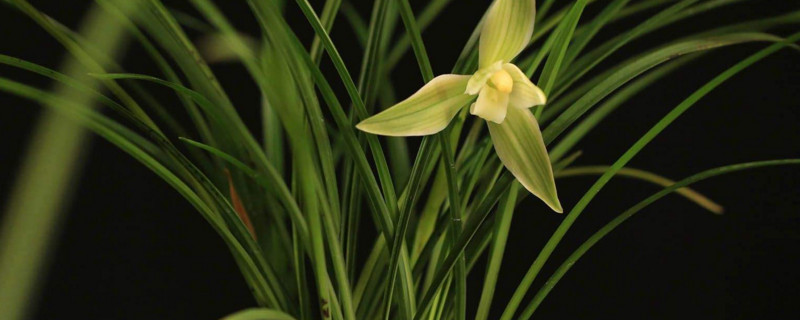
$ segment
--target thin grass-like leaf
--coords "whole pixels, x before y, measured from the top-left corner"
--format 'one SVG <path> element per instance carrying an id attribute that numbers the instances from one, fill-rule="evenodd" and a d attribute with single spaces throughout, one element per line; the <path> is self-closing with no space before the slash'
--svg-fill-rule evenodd
<path id="1" fill-rule="evenodd" d="M 734 33 L 725 35 L 716 36 L 700 39 L 683 41 L 660 48 L 642 56 L 634 58 L 617 68 L 611 70 L 610 74 L 590 90 L 565 111 L 549 124 L 543 132 L 544 140 L 547 145 L 551 142 L 591 107 L 613 91 L 640 74 L 664 62 L 687 54 L 740 43 L 759 41 L 780 41 L 780 38 L 765 33 Z"/>
<path id="2" fill-rule="evenodd" d="M 702 3 L 692 6 L 698 0 L 684 0 L 665 9 L 627 32 L 605 42 L 573 63 L 562 79 L 557 85 L 559 91 L 555 93 L 558 95 L 585 74 L 591 70 L 609 56 L 630 42 L 649 33 L 659 29 L 701 13 L 723 6 L 744 0 L 715 0 Z"/>
<path id="3" fill-rule="evenodd" d="M 516 198 L 521 188 L 518 184 L 514 184 L 508 192 L 501 198 L 495 219 L 496 219 L 491 241 L 492 245 L 490 251 L 483 284 L 480 300 L 475 318 L 477 320 L 483 320 L 487 319 L 493 298 L 497 280 L 499 276 L 507 239 L 514 211 L 514 206 L 516 203 Z"/>
<path id="4" fill-rule="evenodd" d="M 57 225 L 64 205 L 69 199 L 68 187 L 78 171 L 80 155 L 86 143 L 86 130 L 55 112 L 46 112 L 39 122 L 32 137 L 35 143 L 29 146 L 22 163 L 27 164 L 21 168 L 12 190 L 7 199 L 0 235 L 0 317 L 11 320 L 25 319 L 29 309 L 29 304 L 35 294 L 37 280 L 43 278 L 41 270 L 53 237 L 57 232 Z M 87 38 L 95 42 L 113 57 L 127 40 L 120 25 L 99 12 L 98 8 L 93 8 L 80 28 Z M 89 95 L 77 93 L 66 86 L 59 85 L 54 92 L 62 100 L 73 101 L 87 108 L 91 103 Z M 83 76 L 87 70 L 79 60 L 70 58 L 63 66 L 64 73 L 71 76 Z M 39 13 L 31 6 L 25 3 L 30 8 L 25 12 L 38 23 L 45 25 L 43 20 L 36 17 Z M 136 10 L 135 6 L 129 6 L 128 11 Z"/>
<path id="5" fill-rule="evenodd" d="M 542 249 L 515 291 L 505 310 L 501 319 L 506 320 L 512 317 L 531 284 L 542 267 L 560 241 L 580 214 L 597 194 L 615 174 L 671 123 L 703 97 L 715 88 L 742 70 L 793 42 L 800 40 L 800 32 L 787 38 L 785 42 L 776 43 L 748 57 L 725 71 L 697 90 L 661 119 L 616 161 L 597 181 L 577 203 L 565 218 Z"/>
<path id="6" fill-rule="evenodd" d="M 419 27 L 420 33 L 427 28 L 452 0 L 432 0 L 427 5 L 420 13 L 416 19 Z M 387 56 L 384 68 L 387 70 L 392 70 L 411 46 L 411 36 L 407 33 L 397 40 Z"/>
<path id="7" fill-rule="evenodd" d="M 588 44 L 601 29 L 615 17 L 617 17 L 620 10 L 627 5 L 630 0 L 614 0 L 605 7 L 601 12 L 596 15 L 592 21 L 584 25 L 581 29 L 579 33 L 577 29 L 563 60 L 562 64 L 568 67 L 577 56 Z"/>
<path id="8" fill-rule="evenodd" d="M 330 32 L 333 26 L 336 17 L 340 7 L 342 3 L 342 0 L 327 0 L 324 5 L 320 19 L 326 31 Z M 315 36 L 313 40 L 310 52 L 310 55 L 313 61 L 319 62 L 323 51 L 322 47 L 320 45 L 320 41 L 319 36 Z"/>
<path id="9" fill-rule="evenodd" d="M 269 301 L 277 305 L 274 294 L 256 263 L 255 259 L 240 242 L 242 237 L 238 237 L 228 229 L 228 221 L 200 198 L 191 188 L 165 166 L 137 146 L 114 131 L 108 124 L 113 122 L 91 110 L 64 100 L 45 92 L 5 79 L 0 79 L 0 88 L 4 91 L 38 101 L 61 112 L 84 125 L 138 160 L 172 186 L 192 204 L 211 224 L 226 241 L 240 266 L 245 277 L 253 288 L 257 299 L 263 302 Z M 240 222 L 239 232 L 247 233 L 246 229 Z M 230 215 L 236 215 L 229 203 Z M 249 236 L 243 237 L 253 240 Z"/>
<path id="10" fill-rule="evenodd" d="M 262 184 L 265 189 L 274 192 L 274 196 L 279 199 L 289 212 L 293 223 L 303 241 L 308 247 L 310 237 L 306 220 L 299 207 L 288 188 L 280 177 L 279 172 L 272 167 L 268 165 L 265 175 L 251 168 L 239 160 L 228 154 L 214 147 L 186 138 L 180 139 L 192 146 L 205 150 L 224 160 L 235 167 Z"/>
<path id="11" fill-rule="evenodd" d="M 785 160 L 775 160 L 751 162 L 725 166 L 707 170 L 696 174 L 677 182 L 671 184 L 662 190 L 645 199 L 628 209 L 598 230 L 583 243 L 564 261 L 536 294 L 530 303 L 522 313 L 521 319 L 529 319 L 540 304 L 559 281 L 583 255 L 604 237 L 632 216 L 656 201 L 673 192 L 678 192 L 685 189 L 689 185 L 709 178 L 734 172 L 772 166 L 796 165 L 800 164 L 800 159 L 787 159 Z"/>
<path id="12" fill-rule="evenodd" d="M 583 11 L 587 4 L 588 0 L 581 0 L 575 2 L 571 9 L 561 21 L 558 27 L 550 37 L 554 38 L 552 48 L 548 51 L 550 52 L 538 82 L 539 85 L 546 94 L 551 93 L 554 84 L 559 74 L 560 69 L 576 27 Z M 535 114 L 537 118 L 541 116 L 542 106 L 535 107 Z"/>
<path id="13" fill-rule="evenodd" d="M 701 54 L 693 54 L 676 59 L 665 64 L 636 79 L 617 92 L 587 116 L 578 124 L 569 131 L 554 147 L 550 149 L 549 154 L 552 161 L 558 161 L 584 137 L 608 115 L 619 107 L 628 100 L 660 79 L 666 76 L 695 59 Z"/>
<path id="14" fill-rule="evenodd" d="M 360 118 L 364 119 L 368 116 L 365 105 L 354 82 L 341 57 L 329 36 L 325 31 L 316 15 L 307 0 L 297 0 L 296 2 L 316 33 L 320 38 L 325 49 L 332 60 L 335 68 L 341 79 L 351 100 L 355 107 L 356 115 Z M 394 188 L 383 151 L 376 137 L 368 135 L 366 137 L 373 155 L 377 168 L 378 175 L 386 202 L 385 203 L 392 212 L 396 212 L 396 196 L 394 192 Z"/>
<path id="15" fill-rule="evenodd" d="M 430 286 L 421 300 L 419 304 L 418 310 L 413 319 L 420 320 L 429 310 L 437 293 L 444 283 L 450 272 L 468 245 L 491 211 L 491 209 L 503 194 L 507 192 L 514 178 L 508 173 L 503 175 L 491 189 L 486 198 L 480 204 L 473 215 L 470 215 L 465 224 L 464 229 L 457 241 L 445 258 L 436 271 Z"/>
<path id="16" fill-rule="evenodd" d="M 381 198 L 371 171 L 354 133 L 348 118 L 336 99 L 331 88 L 319 70 L 310 58 L 304 55 L 302 59 L 306 60 L 306 64 L 311 70 L 314 79 L 333 115 L 338 127 L 345 137 L 346 145 L 354 159 L 359 173 L 369 188 L 367 189 L 375 218 L 388 241 L 393 239 L 395 228 L 390 216 L 387 204 Z M 364 106 L 352 81 L 328 35 L 320 27 L 319 22 L 315 15 L 306 2 L 298 1 L 298 2 L 317 33 L 321 36 L 323 44 L 339 70 L 358 112 L 365 112 Z M 388 194 L 393 194 L 393 190 L 383 154 L 374 136 L 367 136 L 376 162 L 378 166 L 378 172 L 385 187 L 384 192 Z M 406 255 L 401 255 L 400 264 L 401 287 L 405 301 L 413 301 L 411 285 L 410 272 Z"/>
<path id="17" fill-rule="evenodd" d="M 628 177 L 637 179 L 652 183 L 664 187 L 668 187 L 676 182 L 654 173 L 634 168 L 623 167 L 618 171 L 617 175 L 624 177 Z M 717 214 L 722 214 L 725 209 L 721 206 L 698 192 L 688 188 L 679 188 L 675 192 L 711 212 Z M 556 178 L 560 178 L 576 176 L 603 174 L 608 170 L 609 166 L 579 166 L 562 170 L 556 173 Z"/>

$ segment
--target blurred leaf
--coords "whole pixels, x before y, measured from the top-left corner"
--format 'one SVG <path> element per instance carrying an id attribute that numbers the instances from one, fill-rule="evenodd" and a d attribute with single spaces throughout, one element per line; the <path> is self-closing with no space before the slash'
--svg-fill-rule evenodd
<path id="1" fill-rule="evenodd" d="M 289 315 L 282 312 L 276 310 L 266 309 L 257 309 L 253 308 L 240 311 L 222 318 L 221 320 L 295 320 L 295 318 Z"/>

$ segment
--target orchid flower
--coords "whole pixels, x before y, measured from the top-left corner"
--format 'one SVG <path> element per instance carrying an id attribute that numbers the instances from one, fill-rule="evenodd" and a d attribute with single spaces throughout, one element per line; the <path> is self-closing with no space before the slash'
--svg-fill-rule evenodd
<path id="1" fill-rule="evenodd" d="M 546 203 L 550 208 L 559 213 L 563 211 L 558 199 L 551 165 L 538 123 L 529 108 L 547 103 L 544 92 L 530 81 L 522 71 L 511 62 L 528 44 L 533 33 L 535 16 L 535 0 L 496 0 L 491 6 L 481 31 L 479 46 L 479 69 L 472 76 L 448 74 L 437 76 L 408 98 L 359 123 L 356 128 L 369 133 L 390 136 L 417 136 L 430 135 L 442 131 L 461 109 L 477 98 L 469 107 L 470 113 L 486 120 L 496 153 L 504 165 L 526 189 Z"/>

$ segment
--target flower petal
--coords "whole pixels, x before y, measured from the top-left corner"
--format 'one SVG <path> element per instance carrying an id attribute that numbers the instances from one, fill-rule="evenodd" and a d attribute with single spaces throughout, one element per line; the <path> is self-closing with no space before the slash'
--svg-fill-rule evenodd
<path id="1" fill-rule="evenodd" d="M 513 80 L 514 80 L 513 89 L 510 96 L 509 104 L 514 107 L 526 109 L 538 105 L 542 105 L 546 103 L 547 99 L 543 91 L 531 82 L 527 76 L 515 65 L 510 63 L 503 64 L 503 69 L 510 74 Z"/>
<path id="2" fill-rule="evenodd" d="M 470 108 L 470 113 L 491 122 L 498 123 L 502 123 L 506 117 L 509 95 L 508 93 L 504 93 L 490 86 L 485 86 L 480 92 L 477 100 Z"/>
<path id="3" fill-rule="evenodd" d="M 465 93 L 472 95 L 478 94 L 479 92 L 493 74 L 503 68 L 502 61 L 498 61 L 492 64 L 477 71 L 470 77 Z"/>
<path id="4" fill-rule="evenodd" d="M 499 157 L 505 166 L 527 190 L 545 202 L 550 208 L 559 213 L 564 212 L 558 199 L 551 163 L 536 120 L 529 110 L 514 108 L 509 108 L 507 118 L 502 124 L 488 123 L 489 129 L 494 147 Z"/>
<path id="5" fill-rule="evenodd" d="M 497 61 L 509 62 L 515 57 L 526 47 L 530 40 L 534 29 L 535 13 L 535 0 L 496 0 L 491 7 L 483 26 L 481 33 L 479 47 L 479 67 L 483 68 Z"/>
<path id="6" fill-rule="evenodd" d="M 418 136 L 434 134 L 444 129 L 457 113 L 459 109 L 468 103 L 473 97 L 464 93 L 470 76 L 446 74 L 436 77 L 411 96 L 391 107 L 359 123 L 356 127 L 363 131 L 375 134 L 391 136 Z"/>

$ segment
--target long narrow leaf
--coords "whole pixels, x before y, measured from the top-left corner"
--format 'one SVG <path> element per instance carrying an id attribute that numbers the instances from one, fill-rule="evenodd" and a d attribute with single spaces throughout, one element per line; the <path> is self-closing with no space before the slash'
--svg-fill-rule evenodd
<path id="1" fill-rule="evenodd" d="M 647 145 L 651 141 L 670 124 L 703 97 L 722 83 L 744 69 L 784 47 L 800 39 L 800 32 L 788 38 L 785 42 L 776 43 L 748 57 L 725 71 L 697 90 L 661 119 L 616 161 L 597 181 L 572 209 L 559 226 L 542 249 L 515 291 L 502 316 L 501 320 L 506 320 L 512 317 L 528 289 L 550 255 L 571 226 L 591 201 L 616 173 Z"/>
<path id="2" fill-rule="evenodd" d="M 800 164 L 800 159 L 787 159 L 785 160 L 776 160 L 752 162 L 725 166 L 707 170 L 696 174 L 670 185 L 633 206 L 625 211 L 592 235 L 583 243 L 564 261 L 536 294 L 530 303 L 522 313 L 521 319 L 529 319 L 540 304 L 559 281 L 583 255 L 604 237 L 625 221 L 651 204 L 673 192 L 677 192 L 681 190 L 685 190 L 688 185 L 713 177 L 734 172 L 772 166 L 795 165 Z"/>

